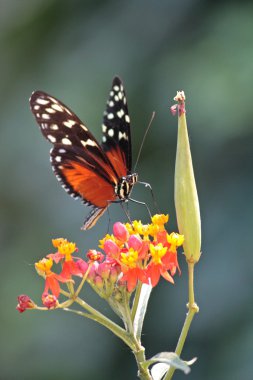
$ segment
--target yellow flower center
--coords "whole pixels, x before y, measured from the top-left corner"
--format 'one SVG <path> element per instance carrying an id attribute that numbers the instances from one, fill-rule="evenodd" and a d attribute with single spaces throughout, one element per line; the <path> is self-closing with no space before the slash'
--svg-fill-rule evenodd
<path id="1" fill-rule="evenodd" d="M 160 243 L 156 245 L 150 244 L 150 253 L 152 257 L 152 260 L 154 264 L 161 264 L 162 262 L 161 260 L 164 255 L 165 255 L 167 251 L 167 247 L 163 247 L 162 243 Z"/>
<path id="2" fill-rule="evenodd" d="M 153 224 L 163 226 L 167 223 L 169 219 L 169 215 L 161 214 L 158 214 L 154 215 L 151 219 Z"/>
<path id="3" fill-rule="evenodd" d="M 68 261 L 72 260 L 72 258 L 71 256 L 74 251 L 75 253 L 76 248 L 76 244 L 71 242 L 66 241 L 59 245 L 58 250 L 61 254 L 65 255 L 65 260 Z"/>
<path id="4" fill-rule="evenodd" d="M 137 266 L 138 256 L 138 252 L 136 251 L 132 248 L 131 248 L 127 251 L 129 252 L 123 253 L 122 251 L 121 256 L 121 260 L 122 264 L 123 264 L 129 267 L 130 268 L 135 268 Z"/>
<path id="5" fill-rule="evenodd" d="M 67 242 L 67 240 L 63 238 L 55 238 L 57 239 L 52 239 L 52 243 L 55 248 L 57 248 L 62 244 L 66 242 Z"/>
<path id="6" fill-rule="evenodd" d="M 37 271 L 38 274 L 43 277 L 51 273 L 51 269 L 53 264 L 53 260 L 50 258 L 43 258 L 43 259 L 36 263 L 35 262 L 35 267 Z"/>
<path id="7" fill-rule="evenodd" d="M 183 244 L 184 240 L 184 235 L 181 235 L 177 233 L 173 232 L 171 234 L 167 234 L 167 242 L 171 244 L 170 249 L 171 252 L 176 252 L 177 247 L 181 246 Z"/>

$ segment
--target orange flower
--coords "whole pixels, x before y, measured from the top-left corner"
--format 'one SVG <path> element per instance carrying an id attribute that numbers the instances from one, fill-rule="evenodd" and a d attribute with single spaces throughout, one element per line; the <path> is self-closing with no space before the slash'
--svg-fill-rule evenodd
<path id="1" fill-rule="evenodd" d="M 49 289 L 55 297 L 58 298 L 60 293 L 60 287 L 59 282 L 63 282 L 64 283 L 68 281 L 69 281 L 69 279 L 61 275 L 59 275 L 51 271 L 51 268 L 53 264 L 53 260 L 50 258 L 43 258 L 43 259 L 36 263 L 35 262 L 35 267 L 37 271 L 38 274 L 44 278 L 45 278 L 45 286 L 43 294 L 44 293 L 48 293 Z"/>

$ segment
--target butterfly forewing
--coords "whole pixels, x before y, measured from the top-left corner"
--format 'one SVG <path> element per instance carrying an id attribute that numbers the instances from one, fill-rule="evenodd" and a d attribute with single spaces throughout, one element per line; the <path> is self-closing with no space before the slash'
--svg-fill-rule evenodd
<path id="1" fill-rule="evenodd" d="M 117 192 L 122 180 L 131 170 L 131 142 L 129 118 L 124 88 L 120 79 L 115 76 L 111 89 L 102 127 L 103 133 L 102 145 L 100 145 L 88 129 L 74 113 L 60 101 L 44 92 L 38 90 L 32 94 L 30 101 L 31 109 L 40 127 L 42 133 L 47 140 L 53 144 L 51 151 L 51 164 L 57 178 L 68 193 L 72 196 L 82 198 L 84 203 L 94 207 L 85 222 L 83 229 L 91 228 L 108 207 L 110 201 L 114 200 L 119 196 Z"/>
<path id="2" fill-rule="evenodd" d="M 121 80 L 116 76 L 113 81 L 103 120 L 102 129 L 103 134 L 102 141 L 102 146 L 105 151 L 118 172 L 119 176 L 124 176 L 131 172 L 132 165 L 131 158 L 132 160 L 131 144 L 130 121 L 125 91 Z"/>

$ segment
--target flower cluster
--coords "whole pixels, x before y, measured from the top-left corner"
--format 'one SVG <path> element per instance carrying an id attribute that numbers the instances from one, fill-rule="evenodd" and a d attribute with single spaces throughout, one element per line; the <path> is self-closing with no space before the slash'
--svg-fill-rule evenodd
<path id="1" fill-rule="evenodd" d="M 180 271 L 177 259 L 177 248 L 183 244 L 184 237 L 174 232 L 170 234 L 166 231 L 164 226 L 168 221 L 168 215 L 154 215 L 150 224 L 143 224 L 139 221 L 135 221 L 131 224 L 114 223 L 113 234 L 105 236 L 100 242 L 99 246 L 105 253 L 90 249 L 87 254 L 87 261 L 73 255 L 77 250 L 75 243 L 70 242 L 63 238 L 53 239 L 52 242 L 57 251 L 49 254 L 44 258 L 35 264 L 36 272 L 45 279 L 45 285 L 42 297 L 42 303 L 47 309 L 59 307 L 58 297 L 61 293 L 70 297 L 76 298 L 80 290 L 80 285 L 78 291 L 74 291 L 74 276 L 80 277 L 83 285 L 86 280 L 100 296 L 107 299 L 112 296 L 116 299 L 122 289 L 130 294 L 134 291 L 138 282 L 149 284 L 153 287 L 157 285 L 161 276 L 170 282 L 174 282 L 173 277 L 177 270 Z M 17 309 L 22 312 L 29 308 L 35 308 L 35 304 L 26 296 L 22 296 Z M 54 264 L 61 264 L 61 270 L 56 273 L 52 270 Z M 67 285 L 69 293 L 61 289 L 63 282 Z"/>
<path id="2" fill-rule="evenodd" d="M 174 232 L 169 235 L 164 226 L 168 219 L 168 215 L 154 215 L 152 218 L 152 223 L 143 225 L 140 221 L 135 221 L 131 224 L 123 224 L 119 222 L 114 224 L 112 235 L 107 235 L 101 242 L 100 246 L 106 253 L 107 259 L 119 264 L 121 273 L 120 282 L 125 283 L 129 292 L 134 290 L 138 281 L 152 285 L 152 287 L 156 286 L 161 276 L 170 282 L 174 282 L 172 277 L 176 272 L 177 268 L 180 271 L 177 259 L 177 248 L 183 244 L 184 237 Z"/>

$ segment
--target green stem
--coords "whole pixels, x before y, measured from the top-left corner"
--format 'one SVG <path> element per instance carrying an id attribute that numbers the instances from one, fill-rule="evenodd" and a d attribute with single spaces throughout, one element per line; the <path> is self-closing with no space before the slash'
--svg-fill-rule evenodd
<path id="1" fill-rule="evenodd" d="M 188 266 L 189 286 L 189 302 L 187 306 L 189 310 L 187 314 L 186 313 L 186 317 L 179 339 L 176 348 L 175 353 L 180 357 L 181 354 L 184 346 L 185 341 L 189 331 L 190 326 L 192 322 L 194 315 L 200 310 L 195 302 L 194 291 L 194 263 L 192 263 L 188 262 Z M 164 380 L 171 380 L 173 375 L 176 369 L 172 367 L 171 366 L 169 370 L 164 378 Z"/>
<path id="2" fill-rule="evenodd" d="M 135 350 L 135 343 L 131 338 L 129 334 L 122 328 L 104 315 L 93 308 L 81 299 L 79 297 L 74 301 L 76 302 L 82 307 L 86 310 L 88 311 L 88 313 L 84 313 L 76 310 L 68 309 L 66 308 L 65 310 L 73 312 L 79 315 L 81 315 L 93 320 L 97 322 L 105 327 L 111 331 L 129 346 L 131 350 Z"/>
<path id="3" fill-rule="evenodd" d="M 124 311 L 123 318 L 124 316 L 124 321 L 126 328 L 132 337 L 135 342 L 136 340 L 134 333 L 133 323 L 131 313 L 129 306 L 129 302 L 126 296 L 126 291 L 124 294 L 123 307 L 124 305 Z"/>
<path id="4" fill-rule="evenodd" d="M 145 356 L 145 349 L 140 344 L 138 348 L 138 349 L 134 351 L 133 352 L 137 363 L 138 369 L 138 376 L 140 380 L 152 380 L 152 378 L 148 369 L 147 366 L 143 365 L 144 364 L 146 359 Z"/>

